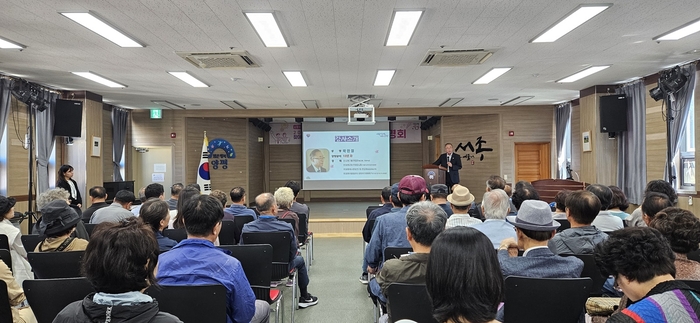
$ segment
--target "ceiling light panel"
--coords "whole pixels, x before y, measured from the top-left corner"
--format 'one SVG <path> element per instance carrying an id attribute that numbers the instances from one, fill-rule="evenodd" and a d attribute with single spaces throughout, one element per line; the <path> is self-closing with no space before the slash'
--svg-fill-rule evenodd
<path id="1" fill-rule="evenodd" d="M 61 12 L 62 15 L 87 28 L 121 47 L 145 47 L 141 44 L 100 19 L 92 12 L 74 13 Z"/>
<path id="2" fill-rule="evenodd" d="M 306 109 L 317 109 L 319 108 L 318 104 L 316 100 L 301 100 Z"/>
<path id="3" fill-rule="evenodd" d="M 378 70 L 374 83 L 374 86 L 387 86 L 391 83 L 391 79 L 392 80 L 396 70 Z"/>
<path id="4" fill-rule="evenodd" d="M 501 76 L 512 69 L 512 67 L 496 67 L 498 68 L 493 68 L 488 72 L 472 83 L 473 84 L 488 84 L 497 78 Z"/>
<path id="5" fill-rule="evenodd" d="M 700 18 L 690 22 L 686 24 L 676 28 L 668 32 L 654 38 L 653 40 L 663 41 L 668 40 L 678 40 L 687 36 L 695 33 L 700 31 Z"/>
<path id="6" fill-rule="evenodd" d="M 185 107 L 176 104 L 166 100 L 153 100 L 150 102 L 155 103 L 168 108 L 171 109 L 181 109 L 185 110 Z"/>
<path id="7" fill-rule="evenodd" d="M 0 49 L 23 49 L 27 47 L 25 46 L 6 39 L 2 38 L 0 38 Z"/>
<path id="8" fill-rule="evenodd" d="M 307 84 L 302 75 L 301 72 L 297 71 L 283 71 L 283 73 L 293 87 L 305 87 L 308 85 Z"/>
<path id="9" fill-rule="evenodd" d="M 280 28 L 272 12 L 260 13 L 247 12 L 245 15 L 266 47 L 288 47 Z"/>
<path id="10" fill-rule="evenodd" d="M 209 87 L 209 86 L 188 73 L 189 72 L 167 72 L 170 74 L 176 77 L 186 83 L 194 87 Z"/>
<path id="11" fill-rule="evenodd" d="M 565 35 L 610 7 L 613 4 L 591 4 L 589 5 L 582 5 L 577 8 L 531 41 L 531 43 L 553 42 Z"/>
<path id="12" fill-rule="evenodd" d="M 127 86 L 108 79 L 92 72 L 87 71 L 89 72 L 70 72 L 73 74 L 93 81 L 104 85 L 113 88 L 126 88 Z"/>
<path id="13" fill-rule="evenodd" d="M 601 71 L 610 67 L 610 65 L 605 65 L 601 66 L 591 66 L 583 70 L 572 75 L 556 81 L 556 83 L 570 83 L 574 82 L 591 75 Z"/>
<path id="14" fill-rule="evenodd" d="M 423 12 L 422 10 L 416 10 L 412 11 L 395 11 L 393 17 L 391 25 L 385 46 L 407 46 L 412 37 Z"/>
<path id="15" fill-rule="evenodd" d="M 248 108 L 236 100 L 231 100 L 233 101 L 220 101 L 220 102 L 233 109 L 246 109 Z"/>
<path id="16" fill-rule="evenodd" d="M 462 101 L 465 98 L 449 98 L 441 103 L 440 105 L 439 103 L 439 107 L 445 106 L 447 107 L 451 107 Z"/>

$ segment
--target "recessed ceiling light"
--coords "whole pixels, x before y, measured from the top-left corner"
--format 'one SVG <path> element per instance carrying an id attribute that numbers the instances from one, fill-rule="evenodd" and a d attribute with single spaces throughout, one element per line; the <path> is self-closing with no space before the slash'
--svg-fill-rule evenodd
<path id="1" fill-rule="evenodd" d="M 283 73 L 293 87 L 306 87 L 307 85 L 300 71 L 283 71 Z"/>
<path id="2" fill-rule="evenodd" d="M 589 5 L 580 5 L 573 11 L 550 27 L 541 34 L 529 42 L 533 43 L 548 42 L 553 42 L 594 17 L 611 6 L 613 4 L 593 4 Z"/>
<path id="3" fill-rule="evenodd" d="M 246 12 L 245 15 L 255 30 L 258 35 L 262 40 L 266 47 L 288 47 L 280 28 L 272 12 Z"/>
<path id="4" fill-rule="evenodd" d="M 190 85 L 194 87 L 209 87 L 209 86 L 188 73 L 189 72 L 167 72 L 170 74 L 176 77 Z"/>
<path id="5" fill-rule="evenodd" d="M 248 108 L 236 100 L 231 100 L 233 101 L 219 101 L 222 103 L 233 109 L 246 109 Z"/>
<path id="6" fill-rule="evenodd" d="M 374 86 L 388 86 L 391 82 L 396 70 L 378 70 L 377 73 L 374 83 Z"/>
<path id="7" fill-rule="evenodd" d="M 653 40 L 657 41 L 674 40 L 678 40 L 694 33 L 700 31 L 700 19 L 695 19 L 697 20 L 692 21 L 674 29 L 668 32 L 653 38 Z"/>
<path id="8" fill-rule="evenodd" d="M 451 107 L 462 101 L 465 98 L 449 98 L 441 103 L 440 105 L 439 103 L 439 107 L 447 106 Z"/>
<path id="9" fill-rule="evenodd" d="M 91 30 L 92 31 L 109 40 L 121 47 L 143 47 L 145 46 L 116 29 L 97 17 L 97 15 L 92 12 L 73 13 L 61 12 L 62 15 Z"/>
<path id="10" fill-rule="evenodd" d="M 591 75 L 595 73 L 599 72 L 610 67 L 610 65 L 606 65 L 602 66 L 591 66 L 572 75 L 556 81 L 556 83 L 569 83 L 574 82 Z"/>
<path id="11" fill-rule="evenodd" d="M 152 100 L 151 102 L 155 103 L 168 108 L 171 109 L 181 109 L 185 110 L 185 107 L 171 102 L 166 100 Z"/>
<path id="12" fill-rule="evenodd" d="M 112 88 L 126 88 L 127 86 L 108 79 L 99 75 L 96 74 L 88 71 L 89 72 L 71 72 L 72 74 L 83 77 L 85 78 Z"/>
<path id="13" fill-rule="evenodd" d="M 422 10 L 418 11 L 395 11 L 393 16 L 391 25 L 385 46 L 407 46 L 410 41 L 423 12 Z"/>
<path id="14" fill-rule="evenodd" d="M 3 49 L 23 49 L 27 47 L 25 46 L 6 39 L 4 38 L 0 38 L 0 48 Z"/>
<path id="15" fill-rule="evenodd" d="M 519 96 L 502 103 L 500 105 L 502 106 L 510 104 L 511 105 L 517 105 L 521 103 L 531 99 L 535 97 L 533 96 Z"/>
<path id="16" fill-rule="evenodd" d="M 488 84 L 494 80 L 507 72 L 513 68 L 511 67 L 496 67 L 498 68 L 493 68 L 488 72 L 472 83 L 473 84 Z"/>
<path id="17" fill-rule="evenodd" d="M 317 109 L 319 108 L 318 104 L 316 100 L 301 100 L 306 109 Z"/>

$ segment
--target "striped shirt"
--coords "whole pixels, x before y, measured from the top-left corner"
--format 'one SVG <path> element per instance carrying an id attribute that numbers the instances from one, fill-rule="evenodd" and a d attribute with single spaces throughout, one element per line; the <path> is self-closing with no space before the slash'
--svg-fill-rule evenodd
<path id="1" fill-rule="evenodd" d="M 479 223 L 483 222 L 479 219 L 472 217 L 468 214 L 453 214 L 453 215 L 449 217 L 446 224 L 446 228 L 449 228 L 459 226 L 472 226 Z"/>
<path id="2" fill-rule="evenodd" d="M 691 289 L 685 283 L 678 281 L 668 281 L 660 283 L 656 286 L 643 298 L 608 319 L 608 323 L 652 323 L 660 322 L 683 323 L 700 322 L 698 315 L 700 312 L 700 293 Z"/>

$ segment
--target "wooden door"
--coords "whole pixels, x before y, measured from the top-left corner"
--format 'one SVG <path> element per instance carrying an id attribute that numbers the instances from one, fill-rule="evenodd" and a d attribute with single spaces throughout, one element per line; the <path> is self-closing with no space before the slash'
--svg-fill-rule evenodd
<path id="1" fill-rule="evenodd" d="M 544 143 L 515 143 L 515 181 L 525 180 L 530 182 L 541 179 L 546 179 L 551 178 L 550 167 L 551 160 L 550 155 L 550 142 Z"/>
<path id="2" fill-rule="evenodd" d="M 441 139 L 440 135 L 436 135 L 435 137 L 434 135 L 434 140 L 435 146 L 433 152 L 433 157 L 431 161 L 430 160 L 431 163 L 438 159 L 441 154 L 442 154 L 443 150 Z"/>

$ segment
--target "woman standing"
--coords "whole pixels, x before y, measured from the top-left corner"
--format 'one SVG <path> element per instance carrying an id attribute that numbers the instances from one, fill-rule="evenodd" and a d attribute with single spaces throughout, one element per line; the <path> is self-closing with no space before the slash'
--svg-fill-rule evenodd
<path id="1" fill-rule="evenodd" d="M 56 186 L 64 189 L 70 193 L 69 202 L 70 205 L 79 209 L 82 207 L 82 200 L 81 195 L 76 182 L 72 179 L 73 175 L 74 168 L 69 165 L 62 165 L 59 169 L 58 173 Z"/>
<path id="2" fill-rule="evenodd" d="M 14 198 L 10 197 L 0 196 L 0 235 L 5 235 L 8 239 L 12 262 L 12 271 L 16 281 L 20 286 L 24 280 L 33 279 L 33 275 L 31 267 L 26 258 L 27 257 L 27 253 L 21 241 L 21 231 L 8 220 L 14 217 L 14 207 L 16 202 Z"/>

